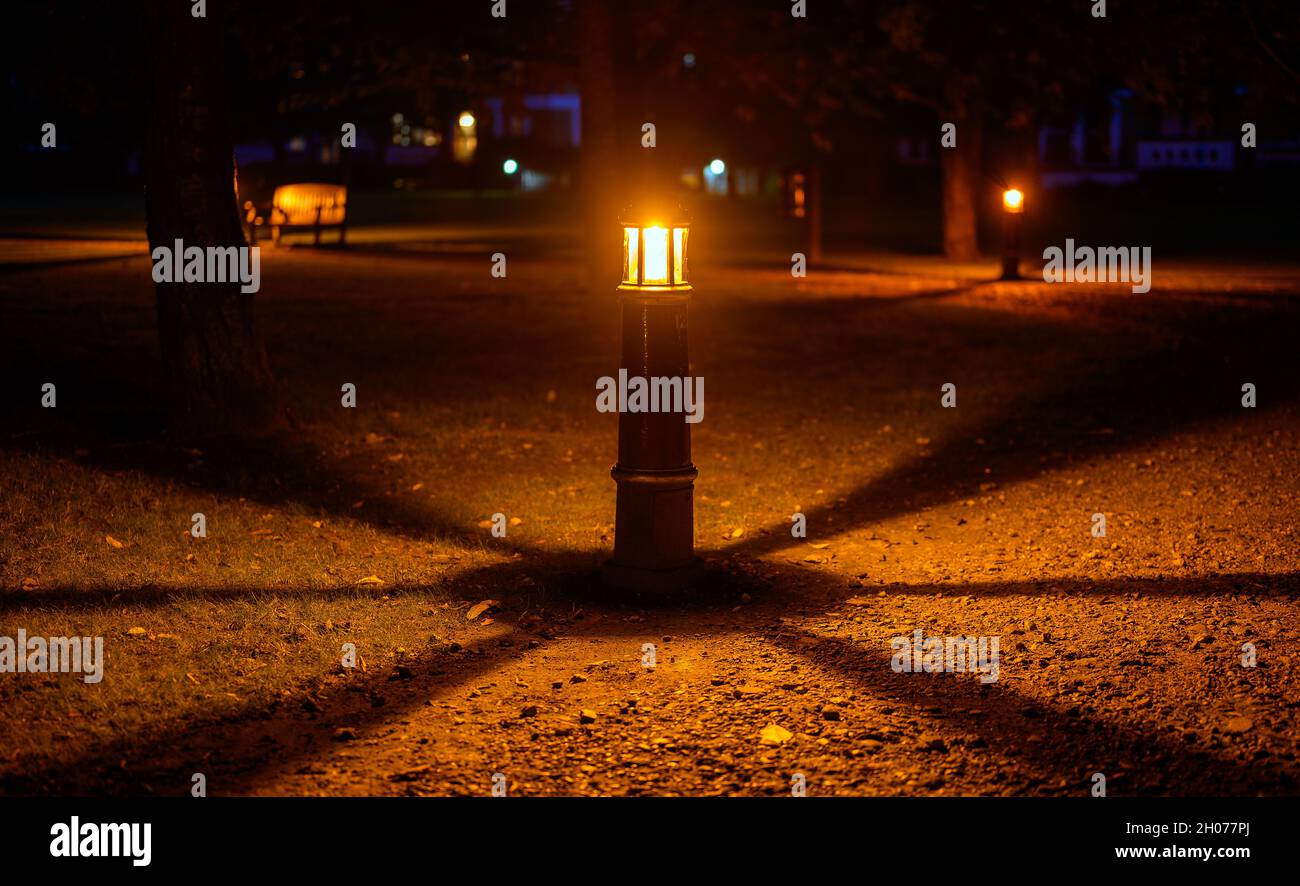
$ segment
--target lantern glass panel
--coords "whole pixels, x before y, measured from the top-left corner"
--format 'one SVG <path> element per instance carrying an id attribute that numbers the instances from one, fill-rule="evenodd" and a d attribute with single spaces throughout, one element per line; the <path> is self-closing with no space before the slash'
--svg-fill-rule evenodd
<path id="1" fill-rule="evenodd" d="M 672 283 L 677 284 L 684 284 L 686 280 L 686 228 L 676 227 L 673 230 L 673 264 Z"/>
<path id="2" fill-rule="evenodd" d="M 641 282 L 646 285 L 666 285 L 670 284 L 668 262 L 668 240 L 669 232 L 667 228 L 656 226 L 643 228 L 644 276 Z"/>
<path id="3" fill-rule="evenodd" d="M 623 282 L 634 285 L 638 282 L 637 278 L 639 243 L 639 229 L 632 227 L 624 227 Z"/>

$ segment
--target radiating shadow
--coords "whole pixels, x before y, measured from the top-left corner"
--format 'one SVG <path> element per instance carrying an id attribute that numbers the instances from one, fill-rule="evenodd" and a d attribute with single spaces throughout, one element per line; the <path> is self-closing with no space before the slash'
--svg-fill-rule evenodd
<path id="1" fill-rule="evenodd" d="M 1135 762 L 1156 767 L 1170 778 L 1134 777 L 1140 792 L 1198 792 L 1225 794 L 1295 789 L 1282 774 L 1200 752 L 1120 723 L 1062 711 L 1018 693 L 1004 682 L 990 688 L 940 675 L 894 674 L 888 659 L 846 640 L 819 636 L 801 629 L 772 630 L 773 621 L 796 606 L 828 612 L 851 593 L 836 576 L 765 563 L 778 574 L 762 580 L 737 572 L 714 571 L 711 593 L 646 602 L 608 597 L 593 569 L 585 569 L 569 554 L 532 556 L 463 572 L 439 587 L 440 593 L 459 594 L 482 584 L 509 589 L 530 578 L 529 589 L 502 595 L 506 613 L 571 610 L 580 601 L 587 618 L 533 624 L 517 622 L 506 640 L 488 639 L 466 650 L 425 649 L 403 659 L 411 678 L 395 682 L 391 670 L 377 665 L 366 673 L 355 672 L 322 692 L 312 692 L 306 680 L 286 697 L 246 703 L 233 715 L 185 723 L 169 723 L 86 750 L 57 764 L 0 778 L 1 794 L 184 793 L 193 771 L 204 771 L 211 785 L 247 783 L 293 771 L 297 759 L 329 747 L 335 729 L 343 725 L 357 732 L 402 718 L 474 677 L 484 677 L 553 643 L 557 629 L 566 640 L 626 637 L 632 650 L 648 637 L 697 629 L 701 615 L 729 624 L 717 636 L 762 636 L 824 668 L 846 674 L 877 698 L 907 696 L 912 708 L 952 708 L 947 722 L 959 731 L 985 739 L 991 750 L 1025 760 L 1026 792 L 1036 784 L 1068 775 L 1083 782 L 1093 771 Z M 1295 588 L 1296 575 L 1239 574 L 1168 580 L 1053 580 L 1053 593 L 1099 595 L 1132 593 L 1209 596 Z M 963 591 L 975 597 L 1042 594 L 1042 581 L 964 585 Z M 890 587 L 890 594 L 934 595 L 939 584 Z M 732 604 L 744 592 L 756 602 L 739 613 Z M 382 694 L 384 703 L 366 708 L 356 700 Z M 1046 737 L 1042 743 L 1024 740 L 1030 733 Z M 617 617 L 636 610 L 636 620 Z"/>
<path id="2" fill-rule="evenodd" d="M 810 529 L 834 513 L 836 533 L 980 494 L 980 485 L 992 481 L 1003 487 L 1087 460 L 1103 458 L 1217 421 L 1258 421 L 1272 411 L 1294 408 L 1300 397 L 1300 364 L 1294 360 L 1295 330 L 1300 327 L 1300 298 L 1279 298 L 1277 311 L 1250 312 L 1242 318 L 1220 305 L 1210 310 L 1189 305 L 1181 322 L 1168 328 L 1168 345 L 1121 353 L 1099 341 L 1097 358 L 1006 406 L 1000 417 L 938 439 L 928 452 L 900 462 L 843 495 L 845 500 L 804 511 Z M 723 548 L 724 552 L 758 555 L 791 546 L 787 523 L 780 523 Z M 1255 409 L 1242 409 L 1241 382 L 1247 380 L 1270 393 Z M 889 357 L 864 357 L 863 373 L 874 372 L 869 360 L 898 359 Z"/>

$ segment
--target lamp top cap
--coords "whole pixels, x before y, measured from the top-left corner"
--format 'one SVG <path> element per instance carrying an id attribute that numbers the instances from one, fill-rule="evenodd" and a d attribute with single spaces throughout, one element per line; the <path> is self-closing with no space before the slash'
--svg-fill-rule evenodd
<path id="1" fill-rule="evenodd" d="M 625 206 L 619 216 L 619 223 L 625 227 L 641 227 L 650 226 L 677 227 L 690 226 L 692 216 L 676 201 L 662 201 L 644 200 L 634 202 Z"/>

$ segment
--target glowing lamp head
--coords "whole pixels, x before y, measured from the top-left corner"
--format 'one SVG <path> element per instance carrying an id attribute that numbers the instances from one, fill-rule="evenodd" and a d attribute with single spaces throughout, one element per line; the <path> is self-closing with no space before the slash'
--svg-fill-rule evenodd
<path id="1" fill-rule="evenodd" d="M 506 175 L 514 175 L 518 169 L 518 163 L 513 159 L 506 159 L 501 167 Z"/>
<path id="2" fill-rule="evenodd" d="M 474 116 L 469 110 L 461 113 L 458 119 L 458 124 L 461 129 L 467 130 L 474 129 L 476 121 Z"/>
<path id="3" fill-rule="evenodd" d="M 620 220 L 623 230 L 622 278 L 619 289 L 651 293 L 687 292 L 691 290 L 687 257 L 690 218 L 677 206 L 670 211 L 632 208 L 625 211 Z"/>
<path id="4" fill-rule="evenodd" d="M 1024 210 L 1024 195 L 1019 189 L 1011 188 L 1004 191 L 1003 196 L 1003 207 L 1006 212 L 1011 213 L 1022 213 Z"/>
<path id="5" fill-rule="evenodd" d="M 708 166 L 709 171 L 715 176 L 719 176 L 725 173 L 726 169 L 726 165 L 724 161 L 720 159 L 713 159 Z"/>

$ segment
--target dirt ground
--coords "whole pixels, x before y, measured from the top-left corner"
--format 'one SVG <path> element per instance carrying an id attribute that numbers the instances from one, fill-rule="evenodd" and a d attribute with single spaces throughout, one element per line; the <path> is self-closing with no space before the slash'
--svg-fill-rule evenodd
<path id="1" fill-rule="evenodd" d="M 160 433 L 152 288 L 144 256 L 46 264 L 0 269 L 0 346 L 7 385 L 0 439 L 0 635 L 104 636 L 105 679 L 0 673 L 0 793 L 186 794 L 200 772 L 210 794 L 489 794 L 497 782 L 512 795 L 788 795 L 801 776 L 809 795 L 1088 795 L 1101 772 L 1110 796 L 1297 794 L 1300 459 L 1297 269 L 1158 262 L 1150 294 L 1117 286 L 979 282 L 992 270 L 872 256 L 797 281 L 781 268 L 698 267 L 691 329 L 694 372 L 707 378 L 706 419 L 694 428 L 697 547 L 708 567 L 705 585 L 687 598 L 626 600 L 600 586 L 597 569 L 613 548 L 615 417 L 595 412 L 595 380 L 617 369 L 618 312 L 612 287 L 583 288 L 577 262 L 512 259 L 506 280 L 491 279 L 488 257 L 278 250 L 263 255 L 262 324 L 299 428 L 281 440 L 199 447 L 170 444 Z M 999 637 L 999 676 L 894 671 L 891 639 L 923 635 Z M 57 383 L 58 407 L 39 408 L 42 383 Z M 498 512 L 511 520 L 505 539 L 484 528 Z M 339 389 L 356 383 L 357 409 L 341 408 Z M 793 513 L 807 515 L 807 539 L 791 537 Z M 209 537 L 190 537 L 191 515 L 202 512 Z M 1242 408 L 1242 384 L 1256 385 L 1258 407 Z M 940 406 L 943 384 L 956 384 L 957 407 Z M 356 644 L 357 667 L 340 665 L 346 643 Z"/>

